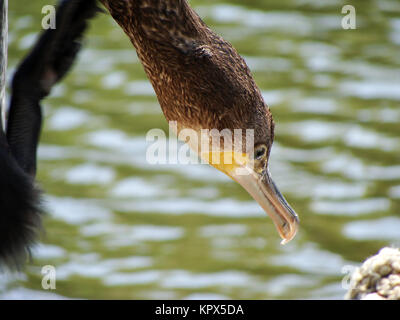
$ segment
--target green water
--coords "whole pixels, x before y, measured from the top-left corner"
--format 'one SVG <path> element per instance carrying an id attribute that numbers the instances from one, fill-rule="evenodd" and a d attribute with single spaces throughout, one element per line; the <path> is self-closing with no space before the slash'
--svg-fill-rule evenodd
<path id="1" fill-rule="evenodd" d="M 249 195 L 238 185 L 214 169 L 206 166 L 150 165 L 146 162 L 146 132 L 154 128 L 168 129 L 152 89 L 129 41 L 108 15 L 102 14 L 93 21 L 84 48 L 74 69 L 43 104 L 46 115 L 39 153 L 38 180 L 45 191 L 48 215 L 45 221 L 46 233 L 34 254 L 34 259 L 21 275 L 0 275 L 0 298 L 39 298 L 43 297 L 149 299 L 215 298 L 242 299 L 277 299 L 342 298 L 346 291 L 341 286 L 343 266 L 356 265 L 383 246 L 400 244 L 400 1 L 376 0 L 351 1 L 357 11 L 357 30 L 341 29 L 343 1 L 281 0 L 277 1 L 233 0 L 197 0 L 190 2 L 210 26 L 233 44 L 246 59 L 273 113 L 276 124 L 276 138 L 271 156 L 271 172 L 287 199 L 300 215 L 301 227 L 296 238 L 283 247 L 272 223 Z M 13 0 L 9 4 L 9 75 L 32 44 L 41 26 L 41 8 L 49 2 Z M 54 265 L 57 273 L 56 290 L 44 291 L 41 286 L 43 265 Z"/>

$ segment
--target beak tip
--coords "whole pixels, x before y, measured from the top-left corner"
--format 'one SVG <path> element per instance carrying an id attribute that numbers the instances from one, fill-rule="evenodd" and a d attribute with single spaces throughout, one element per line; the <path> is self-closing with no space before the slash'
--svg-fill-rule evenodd
<path id="1" fill-rule="evenodd" d="M 284 245 L 291 241 L 296 235 L 298 230 L 299 224 L 299 220 L 297 215 L 294 215 L 294 219 L 290 222 L 288 224 L 288 231 L 287 229 L 285 233 L 284 230 L 279 230 L 282 231 L 281 235 L 283 240 L 281 241 L 281 245 Z"/>
<path id="2" fill-rule="evenodd" d="M 271 218 L 279 234 L 283 240 L 282 240 L 281 244 L 286 244 L 294 238 L 297 232 L 299 225 L 299 219 L 297 214 L 290 206 L 282 195 L 270 176 L 268 171 L 264 171 L 261 173 L 257 173 L 251 168 L 244 167 L 248 170 L 246 175 L 236 174 L 232 174 L 231 177 L 243 187 L 260 205 Z"/>
<path id="3" fill-rule="evenodd" d="M 280 227 L 276 226 L 277 229 L 279 233 L 282 238 L 281 245 L 284 245 L 291 241 L 296 235 L 299 228 L 299 224 L 300 224 L 299 218 L 296 213 L 295 214 L 292 210 L 293 214 L 292 219 L 289 219 L 291 220 L 285 222 L 284 227 Z"/>
<path id="4" fill-rule="evenodd" d="M 283 239 L 280 243 L 281 245 L 285 245 L 292 240 L 290 239 Z"/>

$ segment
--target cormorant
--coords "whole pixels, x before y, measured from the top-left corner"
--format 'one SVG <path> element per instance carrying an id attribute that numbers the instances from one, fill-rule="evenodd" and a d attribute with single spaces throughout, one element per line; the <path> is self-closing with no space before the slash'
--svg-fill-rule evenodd
<path id="1" fill-rule="evenodd" d="M 220 148 L 216 149 L 211 145 L 213 135 L 209 135 L 209 151 L 199 150 L 191 140 L 187 142 L 206 161 L 232 178 L 244 187 L 270 216 L 284 242 L 291 240 L 295 235 L 298 227 L 298 216 L 288 204 L 271 178 L 268 168 L 268 161 L 274 137 L 274 124 L 271 113 L 244 60 L 231 45 L 211 30 L 188 4 L 187 0 L 100 0 L 131 40 L 153 86 L 166 119 L 177 122 L 177 134 L 186 129 L 193 129 L 200 138 L 202 129 L 230 130 L 241 129 L 243 133 L 239 142 L 232 137 L 230 146 L 226 139 L 221 139 Z M 45 31 L 29 55 L 18 68 L 12 83 L 12 96 L 6 133 L 0 132 L 0 260 L 18 262 L 30 246 L 39 227 L 41 214 L 40 193 L 34 183 L 36 168 L 36 153 L 41 123 L 40 100 L 48 95 L 53 85 L 63 77 L 70 67 L 80 47 L 80 42 L 88 21 L 98 9 L 96 0 L 63 0 L 57 10 L 57 28 Z M 254 129 L 254 141 L 250 146 L 245 131 Z M 212 161 L 216 155 L 220 162 Z"/>

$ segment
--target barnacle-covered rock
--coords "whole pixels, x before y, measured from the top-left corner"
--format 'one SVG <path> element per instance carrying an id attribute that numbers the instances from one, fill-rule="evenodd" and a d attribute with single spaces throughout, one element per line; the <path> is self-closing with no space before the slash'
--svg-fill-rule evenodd
<path id="1" fill-rule="evenodd" d="M 357 268 L 353 274 L 351 279 L 350 288 L 346 295 L 345 299 L 375 299 L 400 300 L 400 249 L 386 247 L 380 250 L 378 254 L 366 260 L 361 267 Z"/>

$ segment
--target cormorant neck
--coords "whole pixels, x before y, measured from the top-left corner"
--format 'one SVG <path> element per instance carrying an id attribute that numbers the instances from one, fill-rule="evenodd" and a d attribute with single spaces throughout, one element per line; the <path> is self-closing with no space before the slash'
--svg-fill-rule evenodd
<path id="1" fill-rule="evenodd" d="M 100 0 L 108 10 L 114 19 L 122 28 L 129 37 L 137 49 L 147 40 L 155 41 L 159 43 L 166 42 L 171 42 L 171 40 L 179 38 L 198 38 L 207 34 L 202 29 L 208 29 L 196 12 L 191 8 L 186 0 Z"/>

